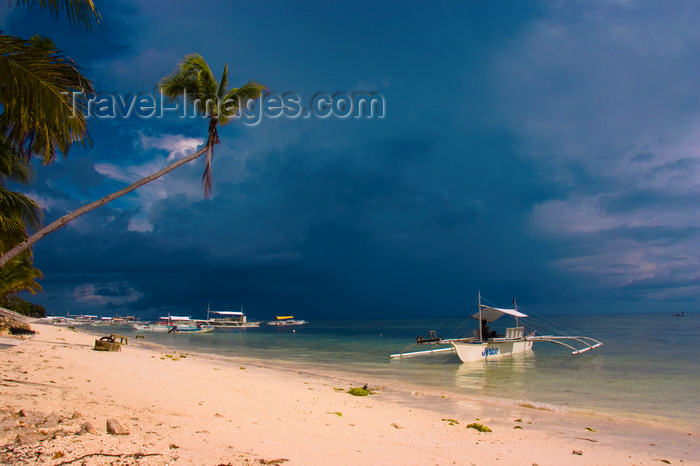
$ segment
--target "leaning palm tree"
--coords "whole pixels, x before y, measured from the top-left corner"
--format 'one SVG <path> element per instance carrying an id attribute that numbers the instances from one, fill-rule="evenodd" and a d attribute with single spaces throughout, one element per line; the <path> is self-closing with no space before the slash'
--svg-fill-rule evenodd
<path id="1" fill-rule="evenodd" d="M 186 57 L 173 75 L 165 78 L 161 83 L 161 92 L 172 98 L 189 92 L 198 92 L 200 97 L 205 99 L 205 107 L 201 113 L 209 118 L 208 138 L 205 146 L 194 153 L 177 161 L 161 170 L 101 199 L 85 205 L 46 226 L 0 257 L 0 267 L 47 235 L 61 228 L 71 221 L 88 212 L 130 192 L 168 173 L 174 169 L 195 159 L 206 153 L 207 157 L 203 181 L 206 196 L 211 192 L 211 164 L 214 146 L 219 143 L 217 127 L 228 123 L 238 114 L 239 110 L 246 107 L 250 101 L 257 99 L 267 90 L 266 86 L 252 80 L 240 88 L 227 90 L 228 78 L 228 65 L 225 66 L 222 80 L 217 83 L 207 63 L 197 54 Z M 181 91 L 171 82 L 177 78 L 182 86 Z M 206 109 L 208 104 L 210 111 Z"/>
<path id="2" fill-rule="evenodd" d="M 206 145 L 206 159 L 203 180 L 205 198 L 210 195 L 212 187 L 212 163 L 214 146 L 220 142 L 217 129 L 219 125 L 223 126 L 229 123 L 249 101 L 259 98 L 266 89 L 264 85 L 252 80 L 240 88 L 228 89 L 228 65 L 224 66 L 222 77 L 218 83 L 206 61 L 198 54 L 191 54 L 182 62 L 174 73 L 162 79 L 160 83 L 160 90 L 163 95 L 173 100 L 182 97 L 194 105 L 201 115 L 209 119 L 208 139 Z"/>

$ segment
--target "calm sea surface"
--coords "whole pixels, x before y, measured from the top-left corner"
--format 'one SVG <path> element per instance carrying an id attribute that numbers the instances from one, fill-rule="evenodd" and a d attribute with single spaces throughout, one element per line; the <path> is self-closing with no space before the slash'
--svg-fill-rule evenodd
<path id="1" fill-rule="evenodd" d="M 526 330 L 535 329 L 540 334 L 561 334 L 590 336 L 604 342 L 604 347 L 573 357 L 566 348 L 548 343 L 534 343 L 534 353 L 509 357 L 494 361 L 463 364 L 453 355 L 438 355 L 390 361 L 389 355 L 398 352 L 415 341 L 415 337 L 435 329 L 442 338 L 463 336 L 471 333 L 476 321 L 455 320 L 353 321 L 316 321 L 303 326 L 282 328 L 264 327 L 234 331 L 228 330 L 196 335 L 143 333 L 149 341 L 184 351 L 208 352 L 223 356 L 256 359 L 294 367 L 355 373 L 359 384 L 378 385 L 382 382 L 397 382 L 430 390 L 442 390 L 473 396 L 542 403 L 551 408 L 594 412 L 661 421 L 669 420 L 697 427 L 700 410 L 700 316 L 675 317 L 667 314 L 559 316 L 527 320 Z M 511 324 L 504 318 L 491 326 L 500 331 Z"/>

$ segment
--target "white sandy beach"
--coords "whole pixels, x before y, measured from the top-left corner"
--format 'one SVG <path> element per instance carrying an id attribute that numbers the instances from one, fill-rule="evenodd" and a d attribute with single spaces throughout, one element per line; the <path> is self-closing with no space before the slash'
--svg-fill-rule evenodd
<path id="1" fill-rule="evenodd" d="M 134 338 L 119 352 L 93 351 L 95 335 L 60 327 L 32 324 L 38 334 L 21 344 L 1 349 L 0 406 L 2 445 L 0 460 L 6 464 L 187 464 L 198 465 L 243 464 L 416 464 L 603 465 L 700 464 L 697 430 L 649 425 L 597 416 L 553 412 L 519 406 L 464 401 L 449 394 L 412 392 L 398 387 L 377 387 L 349 374 L 329 375 L 277 368 L 200 354 L 187 354 L 151 347 Z M 354 397 L 344 390 L 367 383 L 379 393 L 368 397 Z M 116 419 L 128 431 L 128 435 L 109 435 L 104 427 L 109 418 Z M 466 426 L 477 421 L 493 430 L 484 434 Z M 93 425 L 97 433 L 77 435 L 85 421 Z"/>

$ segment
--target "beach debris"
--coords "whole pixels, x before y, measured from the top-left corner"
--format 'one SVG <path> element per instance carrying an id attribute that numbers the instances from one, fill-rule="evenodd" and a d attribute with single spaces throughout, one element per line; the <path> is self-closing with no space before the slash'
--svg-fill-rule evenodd
<path id="1" fill-rule="evenodd" d="M 172 449 L 178 449 L 180 448 L 179 445 L 172 443 L 170 445 L 169 443 L 169 448 Z"/>
<path id="2" fill-rule="evenodd" d="M 390 425 L 397 429 L 403 429 L 403 427 L 395 423 L 393 423 Z"/>
<path id="3" fill-rule="evenodd" d="M 54 453 L 52 459 L 57 459 L 65 457 L 65 455 L 62 451 L 58 451 Z"/>
<path id="4" fill-rule="evenodd" d="M 449 423 L 449 425 L 456 425 L 460 423 L 456 420 L 448 418 L 444 418 L 441 420 Z"/>
<path id="5" fill-rule="evenodd" d="M 520 418 L 515 420 L 514 421 L 514 422 L 521 423 L 524 421 Z"/>
<path id="6" fill-rule="evenodd" d="M 597 444 L 598 440 L 588 438 L 580 437 L 575 437 L 576 439 L 589 441 Z"/>
<path id="7" fill-rule="evenodd" d="M 592 432 L 598 432 L 597 430 L 590 427 L 587 427 L 583 430 L 586 430 Z"/>
<path id="8" fill-rule="evenodd" d="M 672 464 L 669 460 L 663 459 L 656 459 L 655 457 L 654 461 L 659 461 L 666 464 Z"/>
<path id="9" fill-rule="evenodd" d="M 116 419 L 111 418 L 106 421 L 106 429 L 108 434 L 115 435 L 128 435 L 128 433 L 123 427 Z"/>
<path id="10" fill-rule="evenodd" d="M 117 352 L 121 351 L 121 344 L 115 342 L 115 339 L 110 336 L 106 336 L 99 339 L 100 340 L 95 340 L 94 350 L 99 351 Z"/>
<path id="11" fill-rule="evenodd" d="M 522 426 L 517 425 L 513 427 L 515 428 L 513 429 L 523 429 Z"/>
<path id="12" fill-rule="evenodd" d="M 376 394 L 373 390 L 369 388 L 367 384 L 366 384 L 362 387 L 352 387 L 346 392 L 354 396 L 366 396 Z"/>
<path id="13" fill-rule="evenodd" d="M 138 460 L 145 457 L 158 456 L 162 456 L 162 453 L 145 453 L 119 454 L 115 454 L 103 453 L 100 452 L 96 453 L 92 453 L 81 456 L 72 460 L 67 461 L 60 463 L 58 463 L 54 466 L 62 466 L 78 462 L 84 459 L 97 456 L 105 457 L 120 458 L 120 459 L 133 458 L 134 460 Z"/>
<path id="14" fill-rule="evenodd" d="M 583 455 L 583 451 L 579 450 L 572 450 L 572 454 L 575 455 L 579 455 L 579 456 Z"/>
<path id="15" fill-rule="evenodd" d="M 267 465 L 278 465 L 289 461 L 290 460 L 284 458 L 280 458 L 278 459 L 268 460 L 260 459 L 258 460 L 260 464 Z"/>
<path id="16" fill-rule="evenodd" d="M 340 417 L 342 417 L 343 416 L 341 412 L 327 412 L 327 414 L 334 414 Z"/>
<path id="17" fill-rule="evenodd" d="M 472 423 L 468 425 L 467 424 L 467 428 L 471 428 L 476 430 L 480 432 L 492 432 L 492 430 L 488 427 L 482 424 L 478 423 Z"/>

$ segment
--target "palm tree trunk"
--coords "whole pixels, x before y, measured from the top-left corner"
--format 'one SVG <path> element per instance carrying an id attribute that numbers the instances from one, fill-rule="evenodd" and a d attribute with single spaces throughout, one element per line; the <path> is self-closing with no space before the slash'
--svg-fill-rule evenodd
<path id="1" fill-rule="evenodd" d="M 49 234 L 61 228 L 71 221 L 88 212 L 128 193 L 168 173 L 174 169 L 199 157 L 207 151 L 209 144 L 193 154 L 177 161 L 159 171 L 132 184 L 127 187 L 106 196 L 98 200 L 83 206 L 67 214 L 38 231 L 26 240 L 16 246 L 0 257 L 0 267 L 4 266 L 9 261 L 23 251 L 31 247 L 39 240 Z"/>

